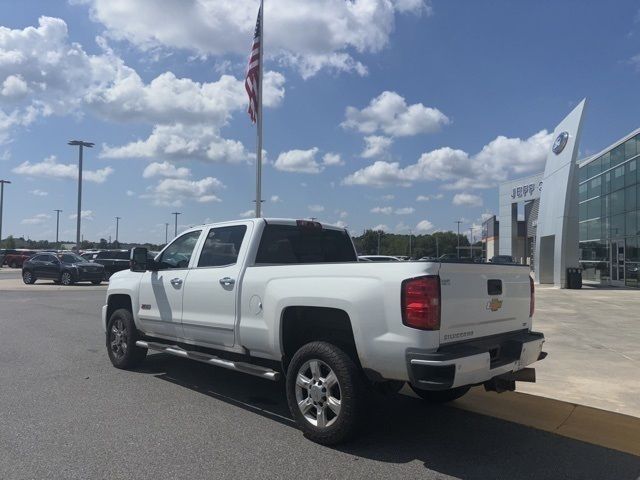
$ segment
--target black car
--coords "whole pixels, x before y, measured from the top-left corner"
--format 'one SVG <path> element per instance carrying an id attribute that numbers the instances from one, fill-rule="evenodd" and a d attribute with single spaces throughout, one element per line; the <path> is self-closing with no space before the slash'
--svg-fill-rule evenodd
<path id="1" fill-rule="evenodd" d="M 43 252 L 34 255 L 23 263 L 22 274 L 24 284 L 33 284 L 39 279 L 50 279 L 57 283 L 65 285 L 71 285 L 77 282 L 88 281 L 95 285 L 100 284 L 104 277 L 104 267 L 98 264 L 88 262 L 78 255 L 72 252 L 51 253 Z"/>
<path id="2" fill-rule="evenodd" d="M 105 280 L 108 280 L 110 276 L 116 272 L 129 269 L 130 265 L 130 254 L 129 250 L 97 250 L 83 253 L 82 257 L 90 262 L 100 264 L 104 266 L 104 275 Z"/>

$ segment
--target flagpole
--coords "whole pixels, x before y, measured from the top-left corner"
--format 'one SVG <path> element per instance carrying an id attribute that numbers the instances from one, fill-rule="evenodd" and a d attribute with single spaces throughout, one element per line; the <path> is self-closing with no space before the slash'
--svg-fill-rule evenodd
<path id="1" fill-rule="evenodd" d="M 260 31 L 259 54 L 258 94 L 257 129 L 257 141 L 256 164 L 256 201 L 255 215 L 258 219 L 262 216 L 261 211 L 261 204 L 262 170 L 263 118 L 262 112 L 263 102 L 262 96 L 263 88 L 263 65 L 264 59 L 263 55 L 264 35 L 264 1 L 261 0 L 260 9 Z"/>

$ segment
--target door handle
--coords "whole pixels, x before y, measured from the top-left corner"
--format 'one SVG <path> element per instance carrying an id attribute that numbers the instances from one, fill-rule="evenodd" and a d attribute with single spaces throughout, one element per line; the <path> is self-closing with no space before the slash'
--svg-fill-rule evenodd
<path id="1" fill-rule="evenodd" d="M 170 283 L 174 286 L 181 286 L 183 282 L 183 280 L 179 278 L 174 278 L 170 280 Z"/>
<path id="2" fill-rule="evenodd" d="M 229 277 L 225 277 L 221 279 L 220 278 L 219 282 L 221 285 L 226 286 L 230 286 L 235 284 L 235 279 L 233 279 Z"/>

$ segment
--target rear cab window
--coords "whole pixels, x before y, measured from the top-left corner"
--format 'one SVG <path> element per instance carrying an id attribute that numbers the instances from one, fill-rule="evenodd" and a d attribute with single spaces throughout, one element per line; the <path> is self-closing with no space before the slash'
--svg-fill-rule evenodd
<path id="1" fill-rule="evenodd" d="M 267 224 L 263 231 L 255 262 L 257 264 L 295 264 L 349 262 L 357 262 L 357 257 L 351 240 L 347 232 L 343 230 L 326 229 L 319 224 L 310 226 Z"/>

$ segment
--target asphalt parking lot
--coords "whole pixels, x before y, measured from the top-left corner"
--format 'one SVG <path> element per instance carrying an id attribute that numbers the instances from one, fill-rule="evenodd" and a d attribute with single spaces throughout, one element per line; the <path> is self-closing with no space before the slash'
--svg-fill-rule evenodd
<path id="1" fill-rule="evenodd" d="M 105 285 L 98 290 L 68 291 L 0 291 L 0 479 L 78 478 L 297 478 L 304 477 L 341 478 L 455 478 L 472 479 L 525 478 L 637 479 L 640 474 L 640 458 L 612 450 L 451 407 L 427 407 L 418 400 L 403 396 L 376 399 L 368 428 L 358 441 L 338 448 L 321 447 L 306 440 L 294 426 L 287 409 L 282 385 L 160 354 L 150 355 L 141 369 L 131 372 L 115 370 L 107 359 L 98 313 L 104 298 Z"/>

